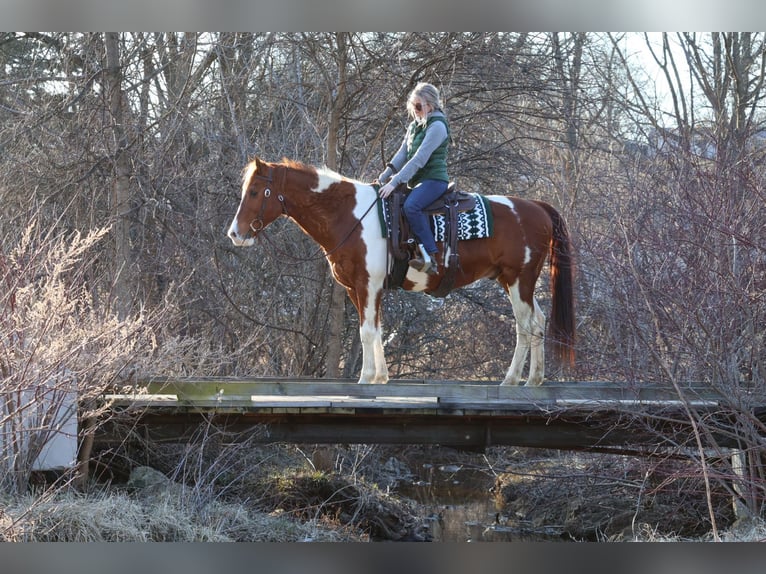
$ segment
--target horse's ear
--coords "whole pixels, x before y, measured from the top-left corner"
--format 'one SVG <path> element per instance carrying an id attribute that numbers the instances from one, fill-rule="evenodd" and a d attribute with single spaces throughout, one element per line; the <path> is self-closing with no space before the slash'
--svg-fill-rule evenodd
<path id="1" fill-rule="evenodd" d="M 259 157 L 255 156 L 253 161 L 254 161 L 256 167 L 255 171 L 258 172 L 262 171 L 262 167 L 263 163 L 260 159 Z"/>

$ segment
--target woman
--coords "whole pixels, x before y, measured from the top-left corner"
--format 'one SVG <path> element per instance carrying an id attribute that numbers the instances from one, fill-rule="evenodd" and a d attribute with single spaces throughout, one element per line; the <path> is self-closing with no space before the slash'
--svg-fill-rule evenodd
<path id="1" fill-rule="evenodd" d="M 380 198 L 387 198 L 398 185 L 406 183 L 411 190 L 404 204 L 404 211 L 412 231 L 418 240 L 422 258 L 412 259 L 408 264 L 417 270 L 431 274 L 439 273 L 436 258 L 438 250 L 424 209 L 446 192 L 449 180 L 447 172 L 447 153 L 450 141 L 448 122 L 443 110 L 438 89 L 431 84 L 422 82 L 416 85 L 408 97 L 407 108 L 409 116 L 413 118 L 407 129 L 402 144 L 377 180 L 384 184 L 379 191 Z"/>

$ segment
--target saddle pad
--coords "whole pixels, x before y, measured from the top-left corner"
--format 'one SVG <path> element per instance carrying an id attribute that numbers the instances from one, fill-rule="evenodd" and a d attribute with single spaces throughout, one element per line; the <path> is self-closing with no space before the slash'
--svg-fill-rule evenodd
<path id="1" fill-rule="evenodd" d="M 487 198 L 479 194 L 472 194 L 476 199 L 474 210 L 458 213 L 458 240 L 478 239 L 491 237 L 493 233 L 493 222 L 491 209 Z M 390 237 L 391 230 L 390 221 L 390 201 L 378 201 L 378 212 L 384 237 Z M 434 233 L 435 241 L 446 241 L 446 218 L 442 215 L 435 215 L 430 217 L 431 227 Z"/>
<path id="2" fill-rule="evenodd" d="M 491 237 L 493 229 L 492 213 L 487 198 L 477 194 L 473 194 L 476 199 L 474 210 L 458 213 L 458 240 L 465 240 Z M 431 217 L 432 223 L 432 227 L 436 241 L 446 241 L 446 232 L 447 218 L 442 215 L 435 215 Z"/>

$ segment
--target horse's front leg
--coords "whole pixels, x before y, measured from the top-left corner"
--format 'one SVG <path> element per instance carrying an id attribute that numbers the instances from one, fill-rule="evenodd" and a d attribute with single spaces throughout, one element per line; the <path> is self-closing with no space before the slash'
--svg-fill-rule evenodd
<path id="1" fill-rule="evenodd" d="M 360 327 L 360 334 L 363 355 L 362 362 L 362 369 L 359 381 L 360 384 L 384 384 L 388 382 L 388 376 L 387 367 L 384 355 L 380 327 L 365 322 Z"/>
<path id="2" fill-rule="evenodd" d="M 362 369 L 359 381 L 360 384 L 384 384 L 388 382 L 388 372 L 383 347 L 380 320 L 380 309 L 382 290 L 379 290 L 376 294 L 370 293 L 363 308 L 359 309 L 360 319 L 360 338 L 362 346 Z"/>

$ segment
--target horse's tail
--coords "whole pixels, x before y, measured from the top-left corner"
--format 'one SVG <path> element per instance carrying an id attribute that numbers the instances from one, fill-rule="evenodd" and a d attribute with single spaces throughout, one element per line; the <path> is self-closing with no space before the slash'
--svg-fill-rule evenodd
<path id="1" fill-rule="evenodd" d="M 557 360 L 570 366 L 574 366 L 575 356 L 575 323 L 574 300 L 574 263 L 571 242 L 566 223 L 560 213 L 549 204 L 539 201 L 538 204 L 546 210 L 552 220 L 553 230 L 549 256 L 550 262 L 550 284 L 552 301 L 551 306 L 550 335 L 553 345 L 553 351 Z"/>

